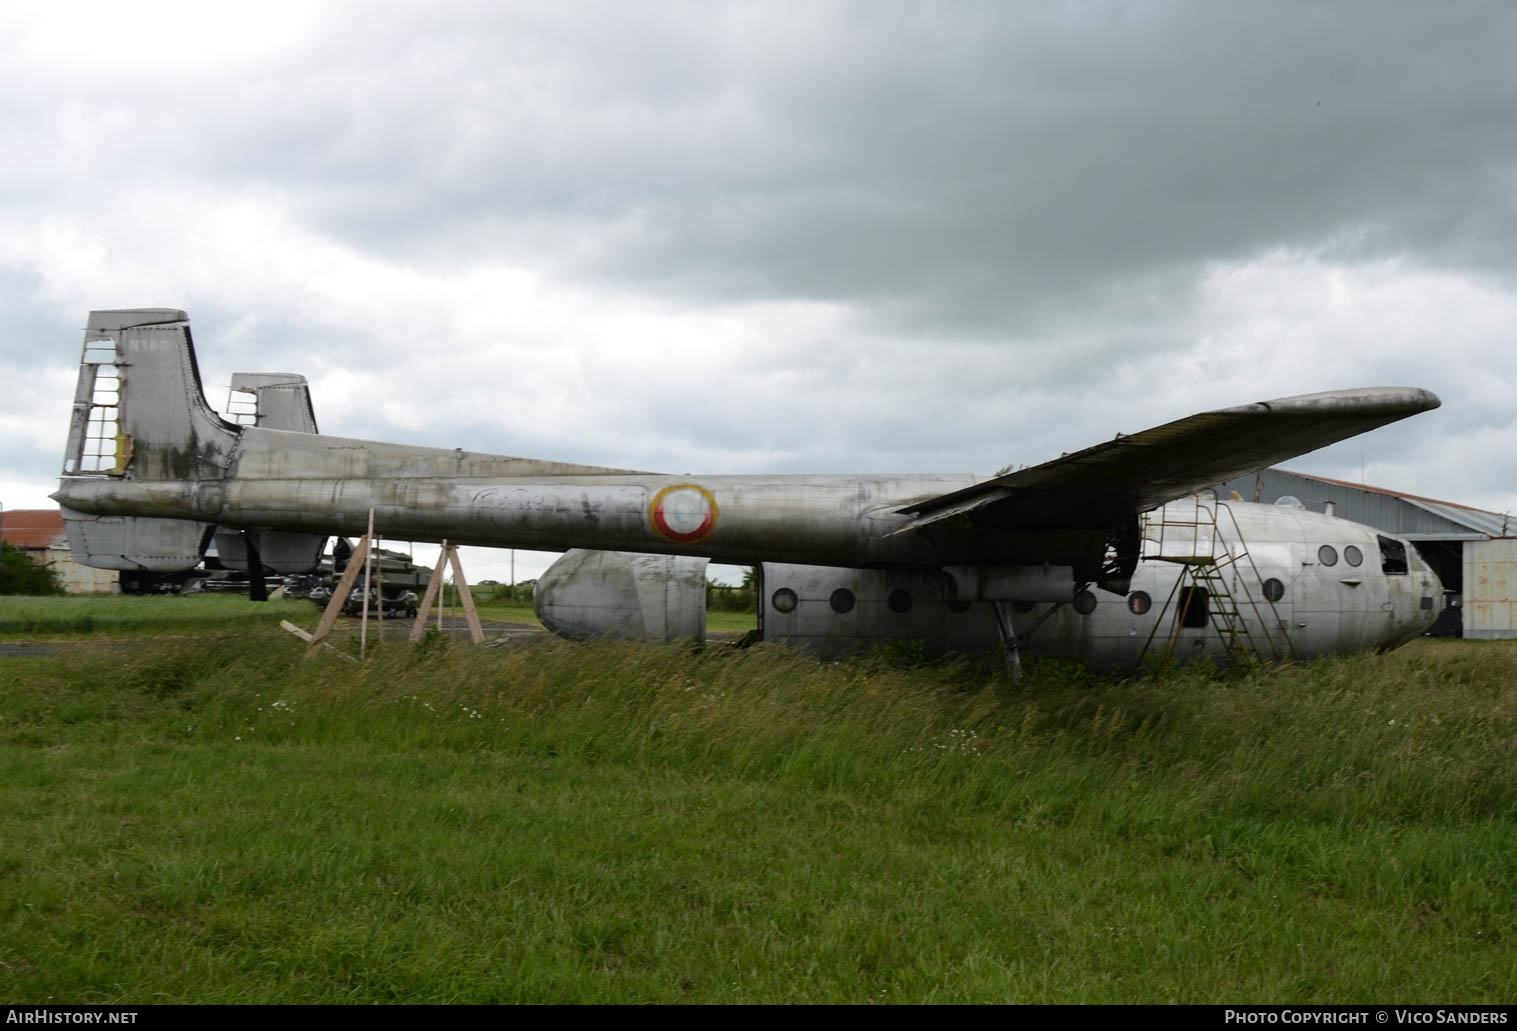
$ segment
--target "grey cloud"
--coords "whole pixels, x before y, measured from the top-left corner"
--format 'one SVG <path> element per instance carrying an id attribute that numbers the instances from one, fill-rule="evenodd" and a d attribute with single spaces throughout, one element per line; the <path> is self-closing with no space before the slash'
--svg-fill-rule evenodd
<path id="1" fill-rule="evenodd" d="M 74 75 L 4 63 L 0 96 L 42 98 L 11 106 L 0 179 L 20 211 L 125 228 L 156 213 L 123 211 L 125 187 L 181 187 L 237 202 L 249 197 L 363 256 L 444 279 L 494 261 L 529 268 L 591 296 L 639 297 L 672 312 L 811 298 L 848 312 L 835 332 L 768 333 L 691 371 L 659 362 L 613 372 L 560 365 L 521 376 L 462 352 L 482 344 L 438 325 L 435 339 L 410 340 L 390 326 L 320 317 L 310 300 L 204 284 L 175 297 L 107 298 L 64 313 L 71 333 L 88 305 L 176 303 L 192 311 L 215 403 L 229 371 L 284 368 L 321 380 L 376 355 L 375 397 L 421 411 L 422 433 L 396 432 L 382 406 L 316 407 L 332 432 L 654 469 L 756 471 L 989 469 L 1033 461 L 1194 411 L 1269 395 L 1371 382 L 1424 382 L 1445 394 L 1446 410 L 1376 436 L 1373 448 L 1415 454 L 1431 468 L 1452 436 L 1501 421 L 1500 399 L 1461 386 L 1485 339 L 1388 356 L 1370 340 L 1324 342 L 1319 367 L 1285 366 L 1251 335 L 1241 358 L 1207 338 L 1234 331 L 1226 313 L 1202 319 L 1208 270 L 1272 253 L 1350 264 L 1393 258 L 1497 285 L 1517 268 L 1517 130 L 1512 112 L 1517 26 L 1504 8 L 1289 4 L 658 4 L 455 6 L 382 18 L 343 8 L 306 44 L 257 67 L 133 79 L 102 67 Z M 56 339 L 58 310 L 25 263 L 0 268 L 0 310 L 18 337 Z M 502 310 L 503 361 L 533 345 L 577 350 L 584 341 L 546 341 Z M 141 264 L 166 263 L 173 238 L 147 243 L 126 232 L 108 243 Z M 579 419 L 515 420 L 512 410 L 547 407 L 550 393 Z M 430 368 L 405 357 L 442 341 L 461 352 Z M 1346 370 L 1349 382 L 1316 383 L 1325 367 Z"/>
<path id="2" fill-rule="evenodd" d="M 273 147 L 252 173 L 306 181 L 308 214 L 348 240 L 435 261 L 470 253 L 532 259 L 680 295 L 841 298 L 939 322 L 1004 330 L 1023 324 L 1026 309 L 1148 271 L 1285 247 L 1331 250 L 1354 259 L 1409 251 L 1441 263 L 1510 262 L 1513 158 L 1511 19 L 1497 13 L 1480 26 L 1420 9 L 1224 8 L 1200 4 L 1138 9 L 1136 17 L 1098 5 L 1092 18 L 1069 18 L 1062 9 L 911 5 L 826 8 L 786 37 L 787 9 L 684 9 L 651 25 L 600 27 L 595 13 L 545 27 L 501 21 L 461 42 L 476 56 L 456 78 L 439 72 L 433 53 L 460 42 L 443 25 L 341 66 L 363 95 L 304 147 Z M 756 40 L 743 49 L 732 36 L 733 10 L 748 14 Z"/>
<path id="3" fill-rule="evenodd" d="M 335 237 L 399 260 L 447 266 L 473 260 L 506 259 L 704 302 L 735 297 L 840 299 L 926 329 L 958 328 L 1004 338 L 1039 328 L 1039 315 L 1155 272 L 1190 277 L 1200 264 L 1283 247 L 1328 252 L 1352 260 L 1404 253 L 1449 266 L 1513 267 L 1517 130 L 1510 105 L 1517 26 L 1502 9 L 1453 13 L 1412 6 L 1045 5 L 875 3 L 859 5 L 569 5 L 556 14 L 468 6 L 385 21 L 344 12 L 301 52 L 241 76 L 185 84 L 193 93 L 170 104 L 163 84 L 82 83 L 75 96 L 101 108 L 82 117 L 111 146 L 90 156 L 111 179 L 183 177 L 277 198 Z"/>

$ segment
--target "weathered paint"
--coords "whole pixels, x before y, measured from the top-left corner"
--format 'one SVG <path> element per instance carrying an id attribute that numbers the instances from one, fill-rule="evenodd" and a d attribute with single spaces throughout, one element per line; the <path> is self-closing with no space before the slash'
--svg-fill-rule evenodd
<path id="1" fill-rule="evenodd" d="M 579 639 L 607 636 L 621 636 L 665 642 L 684 640 L 704 641 L 706 626 L 706 559 L 572 549 L 541 575 L 533 592 L 534 609 L 547 628 L 563 636 Z"/>
<path id="2" fill-rule="evenodd" d="M 1517 638 L 1517 537 L 1467 542 L 1464 549 L 1464 636 L 1468 638 Z"/>
<path id="3" fill-rule="evenodd" d="M 1262 651 L 1266 638 L 1288 643 L 1288 653 L 1300 658 L 1367 647 L 1392 647 L 1424 632 L 1436 617 L 1441 586 L 1433 573 L 1414 558 L 1406 574 L 1384 573 L 1376 531 L 1358 524 L 1296 509 L 1234 502 L 1225 507 L 1237 521 L 1222 538 L 1218 558 L 1248 556 L 1226 567 L 1226 578 L 1245 625 Z M 786 640 L 824 654 L 842 654 L 870 641 L 917 640 L 936 653 L 992 650 L 1000 646 L 992 605 L 982 602 L 949 604 L 938 578 L 908 577 L 895 572 L 766 563 L 763 567 L 763 626 L 766 639 Z M 1127 597 L 1095 590 L 1095 607 L 1084 615 L 1067 603 L 1036 602 L 1014 608 L 1011 619 L 1027 650 L 1073 659 L 1101 668 L 1134 666 L 1151 637 L 1160 648 L 1176 616 L 1175 605 L 1166 605 L 1182 572 L 1180 562 L 1151 558 L 1141 562 L 1132 576 L 1131 592 L 1145 592 L 1153 603 L 1144 614 L 1133 613 Z M 1186 661 L 1205 656 L 1223 664 L 1230 656 L 1215 626 L 1209 620 L 1205 626 L 1179 629 L 1177 655 Z M 1317 552 L 1327 542 L 1341 553 L 1352 544 L 1362 555 L 1360 566 L 1323 566 Z M 1282 581 L 1283 595 L 1271 606 L 1263 601 L 1263 583 L 1272 578 Z M 830 605 L 834 591 L 851 591 L 857 603 L 841 614 Z M 780 590 L 792 592 L 799 601 L 786 612 L 775 607 L 775 596 Z M 1171 538 L 1165 551 L 1173 556 L 1195 554 L 1192 548 Z M 1169 507 L 1175 520 L 1184 519 L 1194 504 L 1186 500 Z M 889 604 L 894 592 L 903 592 L 910 604 Z"/>
<path id="4" fill-rule="evenodd" d="M 819 583 L 828 569 L 847 568 L 860 590 L 889 587 L 887 603 L 904 581 L 971 583 L 973 599 L 1042 601 L 1092 582 L 1125 583 L 1134 565 L 1137 512 L 1209 483 L 1438 405 L 1436 397 L 1415 388 L 1379 388 L 1310 395 L 1203 413 L 985 482 L 972 475 L 672 476 L 453 450 L 414 447 L 225 422 L 205 402 L 183 312 L 154 310 L 91 313 L 59 499 L 83 555 L 96 565 L 157 569 L 198 558 L 212 527 L 294 535 L 362 534 L 370 514 L 389 538 L 545 550 L 586 549 L 824 570 L 806 575 Z M 1400 634 L 1398 602 L 1367 582 L 1330 585 L 1307 578 L 1291 618 L 1330 648 Z M 119 428 L 133 443 L 117 455 L 123 475 L 82 474 L 80 459 L 95 402 L 91 391 L 96 371 L 108 363 L 120 372 Z M 1272 531 L 1260 537 L 1276 549 L 1282 577 L 1296 581 L 1310 534 Z M 1103 637 L 1110 601 L 1097 601 L 1066 634 L 1079 652 Z M 828 600 L 851 634 L 868 636 L 872 625 L 865 609 L 838 607 L 835 587 Z M 1061 610 L 1046 621 L 1049 639 L 1075 614 Z"/>
<path id="5" fill-rule="evenodd" d="M 719 512 L 719 507 L 710 492 L 698 484 L 680 484 L 660 489 L 649 506 L 650 523 L 659 535 L 678 544 L 695 544 L 707 538 L 715 527 Z"/>

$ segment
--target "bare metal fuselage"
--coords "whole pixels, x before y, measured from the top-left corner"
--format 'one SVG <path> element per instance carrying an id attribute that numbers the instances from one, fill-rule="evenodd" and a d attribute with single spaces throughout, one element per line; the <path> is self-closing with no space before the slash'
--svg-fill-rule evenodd
<path id="1" fill-rule="evenodd" d="M 1107 668 L 1136 666 L 1145 650 L 1159 655 L 1169 649 L 1183 661 L 1209 657 L 1221 665 L 1235 657 L 1241 635 L 1257 657 L 1299 660 L 1337 651 L 1393 646 L 1425 632 L 1436 617 L 1442 594 L 1438 578 L 1409 546 L 1359 524 L 1292 508 L 1186 499 L 1156 511 L 1146 523 L 1145 558 L 1136 566 L 1126 595 L 1099 590 L 1087 592 L 1088 608 L 1063 601 L 1024 602 L 1010 606 L 1013 625 L 1026 649 Z M 1001 640 L 992 603 L 942 600 L 936 581 L 903 571 L 829 568 L 765 563 L 763 567 L 763 622 L 765 637 L 787 640 L 825 654 L 844 654 L 860 642 L 923 641 L 936 653 L 994 650 Z M 1160 546 L 1158 524 L 1193 514 L 1199 509 L 1222 513 L 1223 532 L 1200 548 Z M 1216 559 L 1212 594 L 1185 612 L 1186 589 L 1196 584 L 1196 566 L 1183 563 L 1204 551 Z M 786 589 L 795 596 L 781 611 L 774 601 Z M 1237 614 L 1232 625 L 1217 615 L 1227 605 Z M 837 591 L 847 591 L 847 610 L 839 611 Z"/>
<path id="2" fill-rule="evenodd" d="M 138 480 L 96 477 L 65 478 L 56 497 L 66 508 L 95 515 L 193 519 L 228 527 L 343 534 L 362 534 L 372 508 L 376 524 L 389 538 L 558 551 L 576 547 L 664 554 L 694 554 L 722 562 L 749 564 L 764 560 L 848 566 L 879 564 L 939 564 L 976 558 L 954 550 L 955 534 L 946 534 L 942 549 L 917 535 L 886 536 L 908 520 L 897 511 L 911 501 L 974 484 L 974 476 L 662 476 L 640 473 L 596 473 L 557 463 L 244 427 L 223 476 L 202 480 Z M 713 524 L 702 540 L 678 541 L 661 532 L 651 508 L 660 491 L 688 485 L 707 491 L 713 503 Z"/>
<path id="3" fill-rule="evenodd" d="M 303 379 L 278 373 L 243 378 L 257 389 L 283 390 L 288 429 L 230 424 L 205 403 L 185 313 L 170 308 L 91 312 L 59 492 L 75 556 L 88 564 L 125 570 L 172 571 L 195 565 L 213 537 L 265 569 L 293 573 L 311 568 L 328 534 L 362 534 L 370 520 L 388 538 L 549 550 L 582 549 L 756 565 L 762 569 L 764 634 L 832 650 L 869 640 L 922 639 L 939 652 L 1027 644 L 1103 665 L 1129 664 L 1155 638 L 1184 577 L 1230 615 L 1172 631 L 1181 654 L 1237 653 L 1239 637 L 1268 639 L 1273 658 L 1395 642 L 1419 631 L 1436 616 L 1437 580 L 1406 545 L 1354 524 L 1297 511 L 1242 504 L 1207 508 L 1212 537 L 1192 526 L 1189 558 L 1173 553 L 1175 530 L 1161 531 L 1152 549 L 1142 526 L 1168 522 L 1170 506 L 1140 521 L 1139 513 L 1245 470 L 1438 406 L 1436 397 L 1416 388 L 1365 388 L 1295 397 L 1203 413 L 988 480 L 967 476 L 675 476 L 334 437 L 295 429 L 316 429 Z M 660 613 L 646 607 L 648 578 L 697 583 L 699 578 L 659 574 L 659 563 L 601 560 L 570 565 L 595 583 L 627 583 L 637 599 L 586 604 L 584 590 L 559 592 L 567 623 L 591 627 L 636 603 L 644 628 L 684 626 L 693 609 L 683 602 Z M 1358 558 L 1335 569 L 1323 547 Z M 1268 581 L 1273 596 L 1262 610 L 1255 599 Z M 1232 530 L 1218 530 L 1224 509 Z"/>

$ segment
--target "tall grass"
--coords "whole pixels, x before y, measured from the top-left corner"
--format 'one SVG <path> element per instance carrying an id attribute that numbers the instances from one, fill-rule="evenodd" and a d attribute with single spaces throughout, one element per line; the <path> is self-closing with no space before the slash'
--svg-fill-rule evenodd
<path id="1" fill-rule="evenodd" d="M 692 650 L 611 642 L 588 646 L 546 639 L 503 648 L 385 646 L 363 663 L 298 660 L 299 646 L 207 638 L 192 645 L 11 662 L 0 698 L 0 769 L 10 800 L 0 813 L 0 991 L 13 1000 L 126 1001 L 1508 1001 L 1514 991 L 1517 869 L 1517 644 L 1425 641 L 1399 651 L 1222 675 L 1195 667 L 1155 680 L 1092 676 L 1076 666 L 1032 662 L 1020 687 L 974 663 L 902 666 L 884 654 L 825 664 L 777 647 Z"/>

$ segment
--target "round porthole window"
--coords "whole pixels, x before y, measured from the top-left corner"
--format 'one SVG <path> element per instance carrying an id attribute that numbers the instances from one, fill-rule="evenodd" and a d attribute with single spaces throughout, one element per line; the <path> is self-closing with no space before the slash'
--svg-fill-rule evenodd
<path id="1" fill-rule="evenodd" d="M 1264 581 L 1262 587 L 1264 596 L 1268 602 L 1277 602 L 1283 597 L 1284 591 L 1284 584 L 1278 579 L 1273 577 Z"/>
<path id="2" fill-rule="evenodd" d="M 911 609 L 913 600 L 910 592 L 903 589 L 895 589 L 887 598 L 888 607 L 894 612 L 900 614 L 906 613 Z"/>
<path id="3" fill-rule="evenodd" d="M 782 588 L 775 591 L 772 597 L 772 606 L 778 613 L 790 613 L 795 609 L 798 599 L 796 593 L 788 588 Z"/>
<path id="4" fill-rule="evenodd" d="M 851 611 L 855 604 L 855 596 L 848 588 L 839 588 L 830 594 L 829 603 L 834 611 L 841 614 Z"/>
<path id="5" fill-rule="evenodd" d="M 1356 567 L 1360 566 L 1363 560 L 1363 556 L 1361 551 L 1357 546 L 1350 545 L 1345 547 L 1344 552 L 1345 561 L 1351 566 Z"/>
<path id="6" fill-rule="evenodd" d="M 1318 553 L 1319 559 L 1322 565 L 1330 567 L 1336 565 L 1338 558 L 1336 550 L 1331 545 L 1322 545 L 1319 549 Z"/>
<path id="7" fill-rule="evenodd" d="M 1095 610 L 1097 603 L 1095 596 L 1089 590 L 1082 590 L 1073 598 L 1073 608 L 1082 615 L 1088 615 Z"/>
<path id="8" fill-rule="evenodd" d="M 1127 606 L 1133 615 L 1143 615 L 1150 611 L 1152 602 L 1150 595 L 1141 590 L 1132 592 L 1127 598 Z"/>

